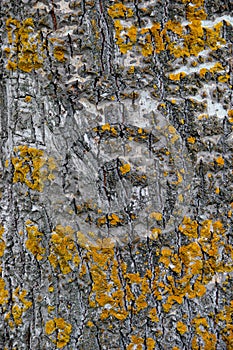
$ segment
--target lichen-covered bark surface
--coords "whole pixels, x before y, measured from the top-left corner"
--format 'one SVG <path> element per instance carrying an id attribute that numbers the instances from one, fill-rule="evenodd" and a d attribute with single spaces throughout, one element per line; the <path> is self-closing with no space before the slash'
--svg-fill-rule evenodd
<path id="1" fill-rule="evenodd" d="M 224 350 L 233 348 L 232 313 L 233 309 L 232 276 L 233 267 L 232 226 L 232 148 L 233 141 L 232 70 L 233 18 L 231 1 L 179 0 L 143 1 L 79 0 L 9 1 L 1 0 L 0 12 L 2 49 L 1 54 L 0 131 L 1 163 L 0 176 L 0 349 L 8 350 L 45 349 L 121 349 Z"/>

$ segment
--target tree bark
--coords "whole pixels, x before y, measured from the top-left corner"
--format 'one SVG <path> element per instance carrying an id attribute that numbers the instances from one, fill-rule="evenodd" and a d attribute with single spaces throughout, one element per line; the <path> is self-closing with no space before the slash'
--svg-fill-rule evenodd
<path id="1" fill-rule="evenodd" d="M 232 43 L 232 1 L 179 0 L 143 1 L 102 1 L 29 0 L 11 1 L 1 0 L 0 16 L 2 45 L 0 95 L 1 101 L 0 136 L 1 161 L 0 204 L 1 211 L 0 232 L 0 348 L 5 350 L 22 349 L 174 349 L 233 349 L 232 313 L 233 307 L 232 283 L 233 259 L 232 236 L 232 132 L 233 118 L 232 95 Z"/>

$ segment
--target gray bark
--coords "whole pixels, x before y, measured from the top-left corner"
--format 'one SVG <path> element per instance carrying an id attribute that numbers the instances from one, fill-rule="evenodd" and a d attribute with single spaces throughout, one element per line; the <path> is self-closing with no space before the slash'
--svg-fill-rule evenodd
<path id="1" fill-rule="evenodd" d="M 228 1 L 175 2 L 171 1 L 127 1 L 116 3 L 112 1 L 1 1 L 0 11 L 2 50 L 1 61 L 0 102 L 1 195 L 0 264 L 0 349 L 172 349 L 232 349 L 232 209 L 232 128 L 233 118 L 232 95 L 232 3 Z"/>

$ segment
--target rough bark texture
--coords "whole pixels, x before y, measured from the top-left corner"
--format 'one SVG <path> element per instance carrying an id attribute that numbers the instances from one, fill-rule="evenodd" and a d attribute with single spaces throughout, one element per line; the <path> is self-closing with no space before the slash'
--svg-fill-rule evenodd
<path id="1" fill-rule="evenodd" d="M 138 349 L 188 349 L 233 349 L 232 312 L 233 308 L 232 277 L 233 266 L 232 229 L 232 128 L 233 124 L 232 83 L 233 3 L 225 0 L 139 1 L 83 0 L 1 1 L 0 14 L 2 43 L 0 94 L 1 103 L 0 136 L 1 162 L 0 291 L 0 349 Z"/>

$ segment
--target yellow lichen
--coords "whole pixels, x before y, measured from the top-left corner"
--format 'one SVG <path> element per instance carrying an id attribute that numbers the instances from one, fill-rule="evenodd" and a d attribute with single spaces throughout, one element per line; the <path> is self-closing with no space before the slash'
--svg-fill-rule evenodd
<path id="1" fill-rule="evenodd" d="M 120 170 L 122 174 L 123 175 L 128 174 L 126 173 L 130 172 L 130 168 L 131 170 L 130 165 L 130 164 L 127 163 L 123 165 L 120 167 Z"/>
<path id="2" fill-rule="evenodd" d="M 179 333 L 182 335 L 187 332 L 187 327 L 182 321 L 178 321 L 176 325 L 176 327 Z"/>
<path id="3" fill-rule="evenodd" d="M 131 8 L 127 7 L 121 3 L 116 3 L 108 8 L 108 13 L 110 17 L 115 18 L 123 18 L 128 17 L 128 18 L 133 16 L 133 10 Z"/>
<path id="4" fill-rule="evenodd" d="M 15 303 L 12 307 L 12 314 L 15 324 L 16 325 L 18 326 L 22 324 L 22 319 L 23 309 L 19 306 L 16 304 Z"/>
<path id="5" fill-rule="evenodd" d="M 72 331 L 72 325 L 64 320 L 63 318 L 54 318 L 54 319 L 47 321 L 45 326 L 45 330 L 46 334 L 51 335 L 55 332 L 56 332 L 56 336 L 55 340 L 52 340 L 55 338 L 50 337 L 51 340 L 55 342 L 58 349 L 65 347 L 69 342 L 70 340 L 70 335 Z"/>
<path id="6" fill-rule="evenodd" d="M 194 221 L 187 217 L 184 217 L 182 223 L 179 227 L 179 231 L 183 234 L 189 237 L 190 238 L 197 238 L 198 236 L 198 225 L 196 221 Z"/>
<path id="7" fill-rule="evenodd" d="M 152 308 L 149 313 L 149 318 L 150 318 L 152 322 L 159 322 L 159 318 L 158 317 L 156 308 Z"/>
<path id="8" fill-rule="evenodd" d="M 14 69 L 18 68 L 23 71 L 28 73 L 35 69 L 41 68 L 43 63 L 43 59 L 38 49 L 39 41 L 37 33 L 34 33 L 34 24 L 32 18 L 27 18 L 21 22 L 13 18 L 9 18 L 6 22 L 6 28 L 8 33 L 9 53 L 9 58 L 10 58 L 6 67 L 8 69 Z M 15 56 L 15 52 L 17 53 L 16 57 L 13 62 L 12 60 Z"/>
<path id="9" fill-rule="evenodd" d="M 220 156 L 216 158 L 215 159 L 215 160 L 218 166 L 223 166 L 224 164 L 224 159 Z"/>
<path id="10" fill-rule="evenodd" d="M 6 245 L 4 240 L 3 239 L 4 230 L 4 226 L 0 225 L 0 256 L 1 258 L 4 254 L 5 247 Z"/>
<path id="11" fill-rule="evenodd" d="M 74 240 L 74 230 L 70 226 L 66 226 L 58 225 L 52 233 L 50 243 L 50 254 L 48 258 L 50 263 L 55 270 L 58 266 L 63 274 L 69 274 L 72 270 L 72 262 L 75 266 L 79 266 L 80 260 L 76 246 Z"/>
<path id="12" fill-rule="evenodd" d="M 88 328 L 89 327 L 93 327 L 94 326 L 93 322 L 89 320 L 87 323 Z"/>
<path id="13" fill-rule="evenodd" d="M 139 336 L 132 335 L 131 338 L 131 343 L 125 348 L 128 350 L 134 350 L 132 349 L 142 350 L 143 348 L 144 339 L 141 337 L 137 337 Z"/>
<path id="14" fill-rule="evenodd" d="M 113 213 L 114 214 L 109 215 L 108 218 L 111 226 L 115 226 L 119 224 L 121 221 L 118 215 L 117 215 Z"/>
<path id="15" fill-rule="evenodd" d="M 184 72 L 179 72 L 181 73 L 173 74 L 169 74 L 169 79 L 174 81 L 178 81 L 186 76 L 186 73 Z"/>
<path id="16" fill-rule="evenodd" d="M 19 156 L 12 158 L 12 163 L 14 167 L 13 183 L 19 182 L 24 183 L 30 188 L 34 190 L 41 191 L 43 190 L 43 186 L 40 173 L 41 169 L 45 163 L 44 152 L 41 150 L 23 145 L 25 146 L 20 146 L 16 147 L 15 151 L 19 153 Z"/>
<path id="17" fill-rule="evenodd" d="M 155 345 L 156 343 L 154 339 L 152 338 L 147 338 L 146 341 L 147 350 L 154 350 L 155 349 Z"/>
<path id="18" fill-rule="evenodd" d="M 163 218 L 161 213 L 157 212 L 152 212 L 150 215 L 151 218 L 153 218 L 158 221 L 161 221 L 162 219 Z"/>
<path id="19" fill-rule="evenodd" d="M 27 95 L 24 99 L 25 102 L 30 102 L 31 100 L 31 96 Z"/>
<path id="20" fill-rule="evenodd" d="M 233 123 L 233 110 L 228 110 L 228 120 L 231 122 L 229 123 Z"/>
<path id="21" fill-rule="evenodd" d="M 55 46 L 53 50 L 53 54 L 56 59 L 57 60 L 61 62 L 65 61 L 65 51 L 63 47 L 61 46 Z"/>
<path id="22" fill-rule="evenodd" d="M 4 279 L 0 277 L 0 305 L 6 304 L 8 301 L 9 292 L 5 289 L 5 283 Z"/>
<path id="23" fill-rule="evenodd" d="M 159 228 L 155 227 L 151 229 L 151 233 L 150 237 L 153 241 L 153 239 L 157 239 L 159 235 L 160 233 L 161 235 L 162 230 Z"/>
<path id="24" fill-rule="evenodd" d="M 101 127 L 103 131 L 110 131 L 111 128 L 109 123 L 102 125 Z"/>
<path id="25" fill-rule="evenodd" d="M 41 243 L 43 234 L 39 231 L 37 226 L 33 224 L 29 219 L 26 223 L 26 229 L 28 237 L 25 244 L 26 248 L 33 254 L 38 261 L 42 260 L 45 253 L 46 249 L 42 247 Z"/>
<path id="26" fill-rule="evenodd" d="M 190 136 L 190 137 L 187 138 L 188 143 L 193 144 L 197 141 L 196 140 L 195 137 Z"/>
<path id="27" fill-rule="evenodd" d="M 125 19 L 134 15 L 132 10 L 121 3 L 114 4 L 108 8 L 108 13 L 114 20 L 116 44 L 117 44 L 121 53 L 126 54 L 128 50 L 132 50 L 135 45 L 139 46 L 143 56 L 147 57 L 153 55 L 154 51 L 158 53 L 165 50 L 169 51 L 173 55 L 177 58 L 182 57 L 198 56 L 200 52 L 204 51 L 207 47 L 214 51 L 225 44 L 225 40 L 221 37 L 221 32 L 222 22 L 216 24 L 211 28 L 202 26 L 202 20 L 207 18 L 203 1 L 194 1 L 186 6 L 186 17 L 190 23 L 183 25 L 176 21 L 169 20 L 163 24 L 163 28 L 162 29 L 160 23 L 154 22 L 151 27 L 137 28 L 133 26 L 133 37 L 126 27 L 123 25 L 120 19 Z M 170 74 L 170 80 L 179 80 L 186 75 L 182 72 L 177 74 Z M 174 35 L 175 35 L 178 40 L 174 40 Z M 227 77 L 225 78 L 219 78 L 225 81 Z"/>
<path id="28" fill-rule="evenodd" d="M 192 344 L 192 349 L 198 349 L 197 342 L 198 337 L 199 337 L 204 341 L 204 345 L 203 350 L 215 350 L 216 348 L 217 338 L 215 334 L 209 332 L 208 330 L 209 326 L 207 321 L 206 318 L 198 316 L 192 320 L 192 324 L 194 325 L 195 329 L 197 335 L 194 338 Z"/>

